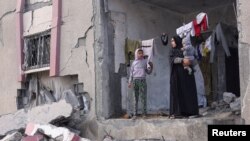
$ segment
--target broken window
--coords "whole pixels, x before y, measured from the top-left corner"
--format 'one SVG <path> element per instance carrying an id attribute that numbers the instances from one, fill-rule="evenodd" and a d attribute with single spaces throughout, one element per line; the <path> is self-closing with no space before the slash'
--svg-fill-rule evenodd
<path id="1" fill-rule="evenodd" d="M 47 67 L 49 67 L 50 61 L 50 41 L 51 39 L 50 32 L 47 31 L 39 34 L 27 37 L 24 38 L 24 49 L 23 51 L 24 55 L 24 59 L 23 70 L 26 71 L 33 69 L 37 69 Z"/>
<path id="2" fill-rule="evenodd" d="M 17 104 L 17 109 L 21 109 L 25 107 L 28 103 L 28 97 L 25 89 L 18 89 L 17 92 L 16 102 Z"/>

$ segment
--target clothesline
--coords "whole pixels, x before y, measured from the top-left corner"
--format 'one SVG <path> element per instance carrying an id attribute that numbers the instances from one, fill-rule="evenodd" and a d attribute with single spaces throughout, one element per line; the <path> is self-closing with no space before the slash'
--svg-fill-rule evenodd
<path id="1" fill-rule="evenodd" d="M 228 8 L 229 6 L 233 6 L 235 16 L 237 19 L 237 14 L 236 10 L 235 5 L 234 3 L 229 3 L 231 4 L 222 5 L 210 8 L 207 10 L 205 11 L 213 11 L 215 9 L 222 8 L 220 7 L 224 8 Z M 183 24 L 184 23 L 185 25 L 186 21 L 186 17 L 185 19 L 186 16 L 184 16 Z M 198 13 L 196 12 L 192 12 L 194 13 L 189 13 L 189 15 Z"/>
<path id="2" fill-rule="evenodd" d="M 222 8 L 220 7 L 224 8 L 224 10 L 228 8 L 230 6 L 232 6 L 234 11 L 234 15 L 236 19 L 237 18 L 237 14 L 236 10 L 235 5 L 234 3 L 230 3 L 230 4 L 218 6 L 217 7 L 209 8 L 210 9 L 206 11 L 211 11 L 215 9 Z M 184 16 L 183 25 L 184 25 L 188 24 L 186 20 L 186 16 Z M 226 15 L 226 11 L 225 13 L 224 11 L 225 14 L 223 14 L 222 18 L 223 16 L 223 18 L 227 17 L 225 16 L 224 15 Z M 193 14 L 198 13 L 196 12 L 192 12 L 194 13 L 190 13 Z M 222 22 L 221 20 L 220 22 Z"/>
<path id="3" fill-rule="evenodd" d="M 151 39 L 156 39 L 160 38 L 161 39 L 162 34 L 160 35 L 158 35 L 154 37 L 150 38 Z M 139 41 L 142 41 L 142 39 L 139 39 Z M 165 35 L 168 36 L 168 34 Z"/>

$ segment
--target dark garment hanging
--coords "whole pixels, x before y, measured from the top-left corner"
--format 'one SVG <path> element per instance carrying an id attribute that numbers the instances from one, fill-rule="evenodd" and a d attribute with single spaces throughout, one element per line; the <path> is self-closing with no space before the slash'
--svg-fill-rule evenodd
<path id="1" fill-rule="evenodd" d="M 134 56 L 135 58 L 134 54 L 136 49 L 141 47 L 141 45 L 140 41 L 132 40 L 131 40 L 127 38 L 126 37 L 125 44 L 125 65 L 126 63 L 127 67 L 130 67 L 130 60 L 134 60 L 135 59 Z"/>
<path id="2" fill-rule="evenodd" d="M 203 42 L 205 41 L 203 36 L 202 35 L 202 34 L 198 36 L 192 36 L 190 35 L 191 44 L 194 46 L 198 46 L 199 45 Z"/>
<path id="3" fill-rule="evenodd" d="M 203 60 L 202 59 L 202 53 L 200 52 L 200 48 L 201 46 L 199 44 L 197 47 L 196 45 L 196 50 L 197 54 L 196 59 L 199 61 Z"/>
<path id="4" fill-rule="evenodd" d="M 229 46 L 237 46 L 238 42 L 238 31 L 236 27 L 234 27 L 221 23 L 219 23 L 216 27 L 211 36 L 211 48 L 210 59 L 210 63 L 213 63 L 215 54 L 215 49 L 220 46 L 222 46 L 227 56 L 231 56 L 229 49 Z"/>
<path id="5" fill-rule="evenodd" d="M 161 36 L 161 40 L 163 45 L 167 46 L 168 42 L 168 35 L 165 33 L 164 32 Z"/>
<path id="6" fill-rule="evenodd" d="M 181 116 L 185 116 L 198 115 L 199 113 L 198 108 L 197 93 L 195 79 L 193 74 L 189 75 L 187 70 L 185 70 L 182 64 L 182 58 L 184 57 L 182 51 L 180 50 L 181 46 L 177 46 L 181 43 L 176 43 L 177 47 L 171 49 L 170 54 L 171 73 L 170 80 L 170 115 Z M 175 41 L 177 40 L 174 37 Z"/>

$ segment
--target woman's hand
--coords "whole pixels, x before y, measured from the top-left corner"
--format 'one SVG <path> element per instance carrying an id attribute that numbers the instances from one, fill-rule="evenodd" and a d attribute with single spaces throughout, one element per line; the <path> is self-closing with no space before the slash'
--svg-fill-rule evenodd
<path id="1" fill-rule="evenodd" d="M 184 66 L 188 66 L 192 64 L 191 63 L 189 59 L 184 58 L 183 60 L 183 64 Z"/>

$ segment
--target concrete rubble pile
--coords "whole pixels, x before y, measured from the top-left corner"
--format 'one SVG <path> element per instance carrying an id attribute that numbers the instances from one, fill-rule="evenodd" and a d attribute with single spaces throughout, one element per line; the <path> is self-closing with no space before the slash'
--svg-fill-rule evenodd
<path id="1" fill-rule="evenodd" d="M 50 104 L 43 104 L 45 105 L 35 107 L 31 109 L 22 109 L 17 111 L 16 113 L 0 116 L 0 141 L 88 141 L 90 140 L 80 137 L 80 132 L 78 126 L 81 121 L 82 117 L 72 104 L 71 104 L 66 100 L 61 100 Z"/>
<path id="2" fill-rule="evenodd" d="M 236 95 L 232 93 L 228 92 L 224 92 L 223 95 L 223 99 L 219 101 L 212 102 L 210 107 L 200 110 L 201 115 L 206 116 L 210 115 L 214 115 L 216 113 L 220 113 L 227 112 L 232 114 L 233 115 L 240 115 L 241 113 L 241 99 L 240 97 L 236 97 Z"/>

